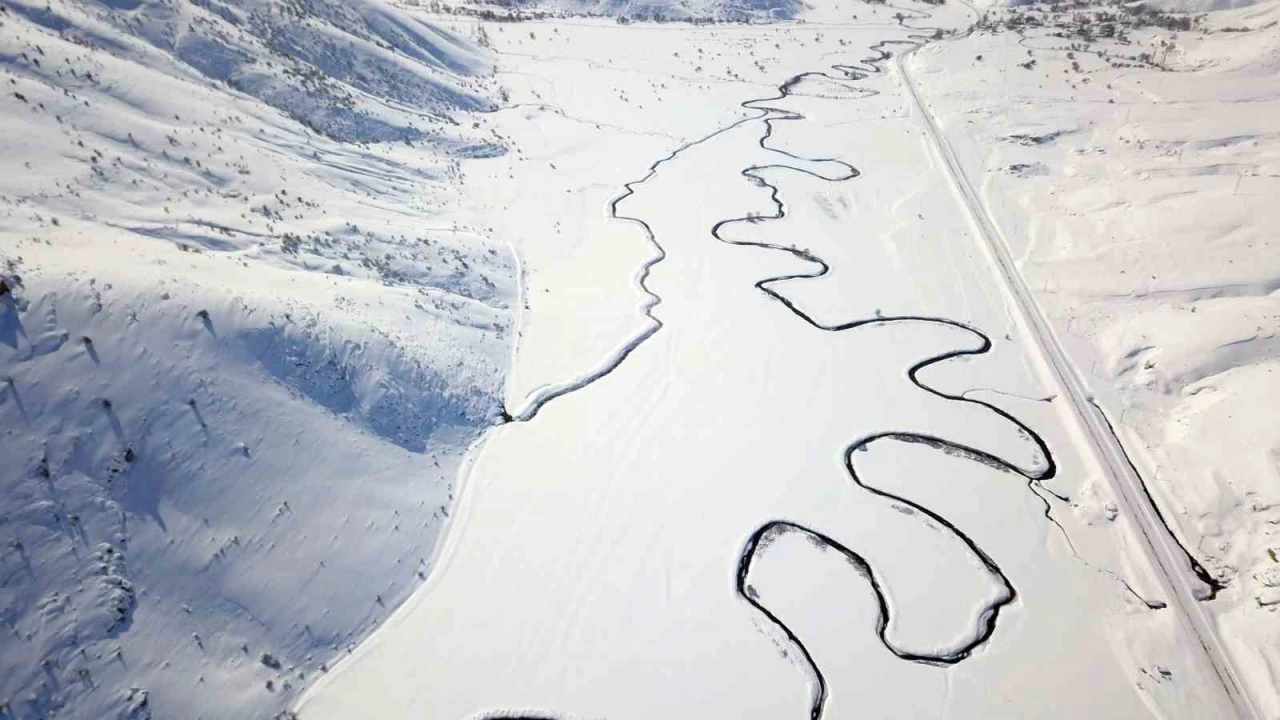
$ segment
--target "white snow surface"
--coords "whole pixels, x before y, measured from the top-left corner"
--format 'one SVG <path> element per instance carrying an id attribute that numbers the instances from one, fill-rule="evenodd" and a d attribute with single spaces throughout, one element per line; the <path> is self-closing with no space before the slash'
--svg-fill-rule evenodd
<path id="1" fill-rule="evenodd" d="M 363 716 L 631 718 L 923 717 L 1237 717 L 1239 713 L 1200 642 L 1169 604 L 1124 508 L 1005 288 L 894 66 L 855 82 L 813 76 L 790 85 L 787 99 L 752 104 L 798 73 L 860 63 L 882 41 L 905 40 L 913 31 L 890 20 L 901 8 L 837 4 L 809 14 L 804 25 L 718 28 L 555 21 L 488 27 L 511 103 L 493 121 L 518 152 L 469 175 L 474 197 L 517 244 L 526 303 L 507 402 L 517 421 L 491 432 L 464 475 L 458 511 L 429 582 L 349 658 L 305 693 L 296 710 L 307 719 Z M 822 278 L 775 281 L 769 287 L 820 326 L 867 322 L 842 332 L 820 330 L 755 285 L 766 278 L 814 273 L 815 266 L 792 253 L 742 243 L 805 249 L 831 266 Z M 995 343 L 987 354 L 941 362 L 910 382 L 906 370 L 943 354 L 980 348 L 974 333 L 929 320 L 942 317 L 979 328 Z M 883 435 L 921 434 L 999 458 L 1004 470 L 938 448 Z M 1023 427 L 986 406 L 931 393 L 986 401 L 1028 424 L 1054 451 L 1057 474 L 1040 484 L 1048 462 Z M 956 532 L 922 513 L 935 512 L 991 557 L 1019 594 L 1006 606 L 1000 579 Z M 972 16 L 948 6 L 919 24 L 961 28 Z M 977 652 L 942 666 L 909 659 L 950 656 L 976 646 Z M 988 642 L 982 642 L 984 622 L 997 605 L 1001 613 Z"/>
<path id="2" fill-rule="evenodd" d="M 305 0 L 294 3 L 275 0 L 121 0 L 99 3 L 66 2 L 40 3 L 12 0 L 5 5 L 19 32 L 8 40 L 19 40 L 28 23 L 64 41 L 95 50 L 91 62 L 102 62 L 100 54 L 187 81 L 202 79 L 205 86 L 225 85 L 283 111 L 318 132 L 348 141 L 434 140 L 461 146 L 460 138 L 435 126 L 452 111 L 489 108 L 481 77 L 490 69 L 483 50 L 464 38 L 410 16 L 379 0 Z M 21 45 L 5 49 L 6 61 L 55 86 L 73 90 L 102 83 L 92 64 L 78 67 L 40 61 L 38 48 Z"/>
<path id="3" fill-rule="evenodd" d="M 978 14 L 965 3 L 543 2 L 536 22 L 477 21 L 486 4 L 241 0 L 0 3 L 0 542 L 0 718 L 853 718 L 1279 718 L 1276 424 L 1276 251 L 1277 2 L 1211 13 L 1195 31 L 1133 30 L 1119 43 L 1037 29 L 963 32 Z M 1224 586 L 1210 602 L 1177 593 L 1200 582 L 1184 567 L 1173 583 L 1035 327 L 991 251 L 992 224 L 1090 396 L 1102 407 L 1178 542 Z"/>
<path id="4" fill-rule="evenodd" d="M 7 718 L 270 718 L 288 706 L 298 688 L 355 645 L 419 584 L 450 508 L 458 466 L 480 430 L 499 419 L 515 297 L 515 263 L 504 243 L 486 240 L 483 229 L 436 221 L 434 208 L 457 201 L 458 156 L 491 155 L 503 144 L 449 117 L 488 102 L 486 52 L 474 43 L 382 4 L 3 3 L 0 12 L 0 433 L 0 626 L 0 715 Z M 413 144 L 356 144 L 390 131 Z"/>

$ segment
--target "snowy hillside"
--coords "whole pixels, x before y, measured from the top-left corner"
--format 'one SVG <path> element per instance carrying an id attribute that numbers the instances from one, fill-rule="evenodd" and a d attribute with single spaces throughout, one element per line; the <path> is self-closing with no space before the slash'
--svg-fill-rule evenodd
<path id="1" fill-rule="evenodd" d="M 189 81 L 203 78 L 205 86 L 225 86 L 267 103 L 324 135 L 350 141 L 426 140 L 457 145 L 463 139 L 434 125 L 449 121 L 451 111 L 491 108 L 483 77 L 491 69 L 481 49 L 438 26 L 427 24 L 376 0 L 349 2 L 334 0 L 121 0 L 103 3 L 64 1 L 51 4 L 13 0 L 5 3 L 19 32 L 6 34 L 5 59 L 55 86 L 85 87 L 103 82 L 92 66 L 76 67 L 73 59 L 54 58 L 41 65 L 39 49 L 22 45 L 24 25 L 148 70 Z"/>
<path id="2" fill-rule="evenodd" d="M 567 13 L 629 18 L 633 20 L 705 20 L 743 22 L 794 19 L 808 6 L 803 0 L 545 0 L 540 6 L 559 9 Z"/>
<path id="3" fill-rule="evenodd" d="M 0 716 L 11 718 L 269 717 L 287 706 L 296 688 L 363 637 L 420 582 L 451 503 L 455 474 L 467 447 L 500 413 L 515 289 L 513 257 L 481 229 L 434 221 L 439 208 L 457 201 L 458 158 L 499 154 L 503 144 L 471 127 L 469 111 L 490 106 L 486 51 L 460 36 L 379 3 L 5 3 L 0 7 L 0 358 L 0 626 Z"/>
<path id="4" fill-rule="evenodd" d="M 798 19 L 811 5 L 803 0 L 504 0 L 497 2 L 489 0 L 404 0 L 405 7 L 411 9 L 423 8 L 435 13 L 477 17 L 492 20 L 527 20 L 543 18 L 590 17 L 609 18 L 624 24 L 632 22 L 761 23 Z"/>
<path id="5" fill-rule="evenodd" d="M 1122 40 L 1105 36 L 1077 10 L 1055 17 L 1050 7 L 1036 4 L 1001 19 L 1020 26 L 1017 32 L 981 32 L 963 41 L 933 45 L 913 57 L 925 93 L 1002 227 L 1026 275 L 1069 347 L 1181 541 L 1216 580 L 1221 590 L 1205 606 L 1215 615 L 1224 638 L 1266 718 L 1280 715 L 1280 464 L 1280 434 L 1272 418 L 1280 395 L 1280 248 L 1275 237 L 1280 187 L 1280 4 L 1268 2 L 1202 17 L 1191 32 L 1149 26 Z M 951 69 L 981 56 L 963 75 Z"/>
<path id="6" fill-rule="evenodd" d="M 1012 281 L 1019 262 L 996 262 L 1002 231 L 1024 237 L 968 190 L 937 126 L 960 131 L 962 153 L 1009 153 L 996 167 L 1005 191 L 1029 187 L 1050 174 L 1051 163 L 1017 156 L 1040 146 L 1035 127 L 1003 127 L 1000 114 L 1025 108 L 1068 116 L 1114 108 L 1128 98 L 1091 76 L 1086 82 L 1068 58 L 1146 83 L 1173 54 L 1166 39 L 1191 18 L 1109 6 L 1060 8 L 1062 26 L 1039 25 L 1045 43 L 1082 43 L 1059 35 L 1088 13 L 1110 23 L 1112 66 L 1078 48 L 1022 47 L 1024 27 L 964 32 L 978 17 L 962 5 L 822 3 L 803 22 L 748 26 L 619 23 L 552 16 L 521 24 L 484 22 L 512 103 L 494 118 L 516 153 L 468 180 L 518 246 L 525 288 L 520 343 L 512 371 L 516 422 L 504 424 L 480 450 L 463 483 L 456 522 L 430 581 L 351 656 L 306 690 L 296 709 L 307 718 L 1264 718 L 1251 705 L 1266 695 L 1267 658 L 1235 653 L 1241 636 L 1216 623 L 1215 574 L 1146 494 L 1148 474 L 1127 464 L 1130 439 L 1096 376 L 1077 378 L 1072 335 L 1044 320 L 1058 305 Z M 1068 274 L 1078 283 L 1107 276 L 1080 264 Z M 1140 262 L 1106 262 L 1105 269 L 1135 271 Z"/>

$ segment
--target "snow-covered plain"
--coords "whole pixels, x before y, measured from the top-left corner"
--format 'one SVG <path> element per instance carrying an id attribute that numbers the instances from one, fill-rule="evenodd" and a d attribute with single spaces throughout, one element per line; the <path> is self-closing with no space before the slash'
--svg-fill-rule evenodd
<path id="1" fill-rule="evenodd" d="M 803 26 L 706 28 L 547 21 L 488 29 L 513 108 L 496 116 L 497 133 L 525 152 L 500 160 L 472 192 L 505 218 L 523 264 L 525 308 L 507 405 L 515 421 L 493 431 L 466 472 L 457 514 L 428 584 L 349 658 L 304 695 L 297 711 L 305 718 L 396 717 L 1235 717 L 1239 711 L 1208 652 L 1169 598 L 1099 464 L 986 252 L 899 77 L 858 65 L 879 46 L 922 34 L 890 20 L 904 9 L 857 5 L 812 13 Z M 967 18 L 960 8 L 935 9 L 926 23 L 919 7 L 905 9 L 922 24 L 959 29 Z M 872 73 L 860 80 L 830 69 L 836 63 Z"/>

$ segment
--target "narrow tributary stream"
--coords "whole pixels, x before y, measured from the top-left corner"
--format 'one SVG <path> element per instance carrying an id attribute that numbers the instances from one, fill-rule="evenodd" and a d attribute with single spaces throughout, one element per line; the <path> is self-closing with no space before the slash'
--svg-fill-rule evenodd
<path id="1" fill-rule="evenodd" d="M 823 717 L 835 689 L 815 644 L 770 598 L 778 579 L 757 580 L 770 546 L 789 533 L 841 556 L 867 583 L 875 619 L 865 638 L 890 656 L 892 684 L 873 690 L 922 708 L 937 708 L 952 694 L 938 667 L 958 665 L 999 636 L 996 625 L 1024 594 L 997 561 L 1019 540 L 1057 522 L 1049 510 L 1068 499 L 1043 484 L 1058 472 L 1049 444 L 1027 424 L 999 406 L 934 386 L 919 377 L 926 368 L 980 357 L 996 363 L 991 338 L 970 321 L 918 313 L 822 321 L 827 313 L 790 298 L 784 288 L 828 277 L 832 267 L 800 238 L 786 245 L 749 236 L 789 217 L 776 174 L 797 174 L 826 183 L 874 182 L 842 159 L 801 157 L 773 145 L 778 123 L 808 121 L 786 101 L 810 79 L 875 93 L 856 84 L 880 72 L 892 46 L 915 47 L 929 36 L 923 28 L 908 39 L 881 42 L 865 63 L 793 76 L 772 96 L 742 103 L 752 114 L 662 157 L 608 205 L 610 216 L 642 226 L 655 251 L 638 272 L 645 326 L 606 360 L 577 378 L 544 388 L 508 411 L 470 470 L 447 551 L 425 587 L 348 662 L 315 709 L 319 717 L 349 717 L 362 690 L 389 716 L 518 718 L 797 717 L 799 693 L 811 720 Z M 998 546 L 901 489 L 882 469 L 862 460 L 911 446 L 1026 485 L 1031 518 L 1004 519 Z M 1123 674 L 1104 670 L 1091 678 L 1118 717 L 1138 717 L 1141 705 Z M 1099 667 L 1088 651 L 1062 655 L 1060 662 L 1081 677 Z M 819 598 L 818 613 L 842 609 L 847 598 Z M 1041 598 L 1059 582 L 1036 577 Z M 795 666 L 809 675 L 809 688 L 796 687 Z M 1043 627 L 1047 609 L 1021 625 Z"/>
<path id="2" fill-rule="evenodd" d="M 757 144 L 761 150 L 783 156 L 782 162 L 745 168 L 740 174 L 769 191 L 776 211 L 770 215 L 753 214 L 720 220 L 711 229 L 711 236 L 721 242 L 785 252 L 813 266 L 811 271 L 772 276 L 755 282 L 757 289 L 786 307 L 797 319 L 823 332 L 846 332 L 868 325 L 935 324 L 971 333 L 978 344 L 925 358 L 909 368 L 907 375 L 917 388 L 951 402 L 972 403 L 996 414 L 1018 427 L 1036 446 L 1045 463 L 1031 472 L 991 452 L 931 434 L 888 431 L 864 437 L 844 448 L 845 463 L 852 482 L 871 493 L 911 508 L 953 533 L 1000 583 L 1000 593 L 980 611 L 979 629 L 967 643 L 938 653 L 920 653 L 898 647 L 885 635 L 892 610 L 874 569 L 862 555 L 821 531 L 784 519 L 765 520 L 750 536 L 741 553 L 736 575 L 737 593 L 777 626 L 803 655 L 818 683 L 809 716 L 814 720 L 821 717 L 828 692 L 827 681 L 800 637 L 772 612 L 750 583 L 752 564 L 758 550 L 784 532 L 799 532 L 845 556 L 864 576 L 875 595 L 880 612 L 875 632 L 888 651 L 906 661 L 945 666 L 964 660 L 992 637 L 1002 608 L 1015 601 L 1018 591 L 990 555 L 962 530 L 940 514 L 906 498 L 877 488 L 857 473 L 855 455 L 880 439 L 922 444 L 1025 478 L 1029 484 L 1051 480 L 1058 471 L 1049 447 L 1039 435 L 1008 412 L 992 404 L 935 389 L 920 381 L 917 374 L 924 368 L 956 357 L 986 354 L 993 344 L 980 329 L 945 317 L 911 316 L 858 318 L 832 325 L 817 321 L 773 286 L 784 282 L 825 277 L 831 269 L 820 257 L 801 247 L 724 238 L 721 231 L 732 225 L 783 219 L 787 214 L 778 189 L 760 173 L 767 169 L 785 169 L 834 182 L 849 181 L 861 175 L 854 166 L 834 158 L 802 158 L 769 144 L 776 122 L 805 121 L 803 114 L 769 106 L 787 97 L 804 81 L 818 77 L 848 84 L 882 71 L 881 65 L 891 57 L 889 46 L 917 47 L 931 36 L 922 34 L 909 40 L 886 41 L 872 48 L 874 54 L 860 65 L 833 65 L 833 72 L 810 72 L 794 76 L 781 85 L 776 96 L 745 101 L 742 106 L 760 113 L 726 126 L 705 137 L 683 145 L 651 165 L 644 177 L 625 185 L 624 192 L 609 205 L 612 217 L 640 224 L 657 252 L 644 265 L 638 279 L 649 299 L 642 308 L 649 325 L 595 371 L 534 396 L 519 411 L 503 413 L 506 422 L 531 422 L 547 403 L 595 383 L 617 369 L 638 347 L 663 328 L 663 323 L 653 312 L 663 299 L 646 284 L 653 267 L 667 258 L 667 251 L 649 223 L 641 217 L 619 213 L 619 205 L 657 175 L 662 166 L 695 147 L 746 125 L 764 125 Z M 806 163 L 829 163 L 845 170 L 836 176 L 824 176 L 807 167 L 788 164 L 788 159 Z M 490 715 L 490 717 L 535 720 L 535 715 Z M 1046 520 L 1053 522 L 1049 504 L 1040 495 Z"/>

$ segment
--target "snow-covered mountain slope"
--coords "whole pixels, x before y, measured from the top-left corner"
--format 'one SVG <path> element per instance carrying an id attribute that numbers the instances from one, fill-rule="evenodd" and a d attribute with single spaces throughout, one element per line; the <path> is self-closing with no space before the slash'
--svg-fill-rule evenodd
<path id="1" fill-rule="evenodd" d="M 11 0 L 5 3 L 14 24 L 4 53 L 7 63 L 22 62 L 30 75 L 60 77 L 74 69 L 91 74 L 79 76 L 82 84 L 95 83 L 93 68 L 61 65 L 22 55 L 33 48 L 16 45 L 29 25 L 85 48 L 93 48 L 122 61 L 184 80 L 203 79 L 206 86 L 222 85 L 261 100 L 325 135 L 349 141 L 432 140 L 457 144 L 460 138 L 437 127 L 455 110 L 475 110 L 491 107 L 484 78 L 491 66 L 480 47 L 438 26 L 426 24 L 378 0 L 343 2 L 333 0 L 119 0 L 104 3 L 64 1 L 50 4 Z M 56 87 L 65 84 L 46 77 Z"/>
<path id="2" fill-rule="evenodd" d="M 1194 31 L 1133 30 L 1125 43 L 1099 36 L 1099 23 L 1055 22 L 1042 4 L 1018 13 L 1043 23 L 937 44 L 915 54 L 912 65 L 929 101 L 1020 261 L 1022 270 L 1106 410 L 1160 506 L 1183 543 L 1225 587 L 1206 605 L 1216 617 L 1223 638 L 1264 717 L 1280 714 L 1280 560 L 1280 436 L 1273 415 L 1280 398 L 1280 253 L 1274 230 L 1280 219 L 1280 44 L 1280 3 L 1266 2 L 1251 7 L 1210 13 Z"/>
<path id="3" fill-rule="evenodd" d="M 440 323 L 433 339 L 447 349 L 429 351 L 341 312 L 320 314 L 314 301 L 218 281 L 224 262 L 198 260 L 206 280 L 187 272 L 168 282 L 96 269 L 62 275 L 40 265 L 3 302 L 3 394 L 4 600 L 3 682 L 12 717 L 117 717 L 148 698 L 158 717 L 261 717 L 286 701 L 292 690 L 366 633 L 418 582 L 450 504 L 459 451 L 495 413 L 497 371 L 474 367 L 487 347 L 469 328 Z M 264 275 L 258 281 L 293 285 L 290 278 Z M 476 368 L 474 379 L 446 365 Z"/>
<path id="4" fill-rule="evenodd" d="M 0 0 L 0 569 L 0 718 L 206 718 L 414 716 L 811 717 L 852 713 L 958 717 L 1231 717 L 1234 710 L 1137 539 L 1140 528 L 1067 417 L 1062 390 L 1037 372 L 1037 346 L 1011 308 L 946 163 L 935 155 L 937 116 L 1136 462 L 1179 539 L 1225 586 L 1209 607 L 1259 707 L 1275 714 L 1276 440 L 1265 412 L 1276 395 L 1274 224 L 1275 2 L 1211 17 L 1212 34 L 1145 27 L 1101 43 L 1089 8 L 1072 7 L 1059 27 L 1005 26 L 900 57 L 905 48 L 969 24 L 968 4 L 685 0 L 390 5 L 380 0 Z M 481 456 L 466 459 L 485 429 L 501 422 Z M 543 17 L 533 24 L 483 21 L 502 14 Z"/>
<path id="5" fill-rule="evenodd" d="M 798 18 L 813 5 L 802 0 L 522 0 L 495 2 L 487 0 L 406 0 L 407 7 L 425 7 L 435 12 L 474 16 L 491 20 L 526 20 L 539 18 L 579 16 L 612 18 L 623 24 L 634 22 L 753 23 L 765 23 Z"/>
<path id="6" fill-rule="evenodd" d="M 378 3 L 0 3 L 0 449 L 0 716 L 8 718 L 269 718 L 287 705 L 295 691 L 362 638 L 420 582 L 451 503 L 454 477 L 468 445 L 500 415 L 515 289 L 515 260 L 480 229 L 432 219 L 458 200 L 459 156 L 494 155 L 504 146 L 471 127 L 468 110 L 488 106 L 487 53 L 475 43 Z"/>

